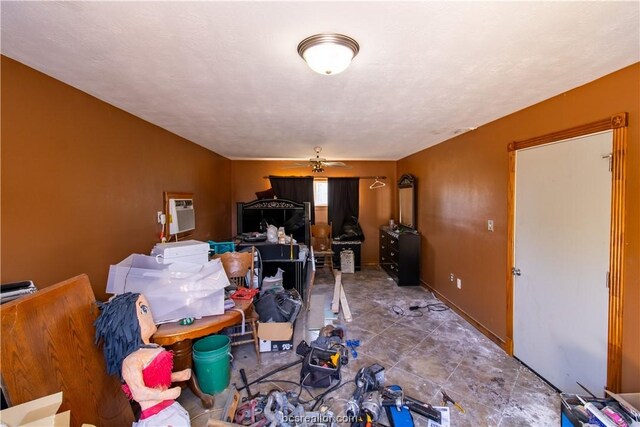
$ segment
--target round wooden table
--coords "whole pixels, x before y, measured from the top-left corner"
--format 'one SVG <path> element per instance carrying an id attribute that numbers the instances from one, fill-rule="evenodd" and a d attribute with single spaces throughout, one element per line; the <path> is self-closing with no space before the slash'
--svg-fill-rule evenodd
<path id="1" fill-rule="evenodd" d="M 241 312 L 234 310 L 228 310 L 220 315 L 203 317 L 194 321 L 191 325 L 181 325 L 177 322 L 161 324 L 150 340 L 174 352 L 174 370 L 179 371 L 193 366 L 192 359 L 192 348 L 193 340 L 218 332 L 227 327 L 239 324 L 242 320 Z M 214 403 L 214 397 L 203 392 L 200 388 L 193 370 L 187 384 L 194 394 L 199 397 L 204 407 L 208 409 L 212 408 Z M 242 310 L 247 318 L 253 313 L 253 300 L 235 300 L 235 308 Z"/>

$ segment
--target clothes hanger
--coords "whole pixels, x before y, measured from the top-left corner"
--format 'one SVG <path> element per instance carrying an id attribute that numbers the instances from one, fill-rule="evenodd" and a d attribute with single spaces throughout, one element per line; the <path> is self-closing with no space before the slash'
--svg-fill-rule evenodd
<path id="1" fill-rule="evenodd" d="M 378 177 L 375 177 L 375 181 L 369 187 L 369 189 L 373 189 L 380 188 L 386 186 L 386 183 L 383 182 L 378 179 Z"/>

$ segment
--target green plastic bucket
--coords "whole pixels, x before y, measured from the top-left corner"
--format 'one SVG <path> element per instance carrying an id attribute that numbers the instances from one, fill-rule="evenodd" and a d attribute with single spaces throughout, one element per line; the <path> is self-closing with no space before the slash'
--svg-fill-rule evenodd
<path id="1" fill-rule="evenodd" d="M 193 346 L 193 358 L 196 377 L 202 391 L 208 394 L 216 394 L 221 392 L 228 387 L 230 380 L 230 338 L 224 335 L 211 335 L 197 341 Z"/>

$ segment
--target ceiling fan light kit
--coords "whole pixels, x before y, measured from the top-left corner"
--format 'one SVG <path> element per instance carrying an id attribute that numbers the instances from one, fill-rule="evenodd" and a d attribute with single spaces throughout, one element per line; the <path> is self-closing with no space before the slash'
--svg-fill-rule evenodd
<path id="1" fill-rule="evenodd" d="M 352 60 L 359 52 L 359 45 L 353 38 L 340 34 L 331 33 L 327 34 L 317 34 L 306 38 L 300 42 L 297 48 L 298 53 L 307 63 L 310 68 L 320 74 L 327 75 L 335 75 L 345 70 L 350 64 Z"/>
<path id="2" fill-rule="evenodd" d="M 320 157 L 319 155 L 322 150 L 321 146 L 317 146 L 313 148 L 316 153 L 316 158 L 314 159 L 310 159 L 310 163 L 309 163 L 312 168 L 312 172 L 315 173 L 320 173 L 324 172 L 324 167 L 326 159 Z"/>
<path id="3" fill-rule="evenodd" d="M 308 162 L 297 162 L 291 167 L 295 167 L 306 166 L 311 167 L 311 171 L 314 173 L 320 173 L 324 172 L 326 167 L 342 167 L 349 168 L 345 163 L 339 161 L 335 161 L 327 160 L 326 158 L 320 157 L 320 153 L 323 149 L 319 146 L 317 146 L 313 148 L 316 153 L 316 157 L 309 158 Z"/>

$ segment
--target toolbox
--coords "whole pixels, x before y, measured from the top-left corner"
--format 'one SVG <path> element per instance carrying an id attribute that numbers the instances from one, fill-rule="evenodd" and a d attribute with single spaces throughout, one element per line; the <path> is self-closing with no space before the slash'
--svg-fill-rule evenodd
<path id="1" fill-rule="evenodd" d="M 633 408 L 627 408 L 617 400 L 611 397 L 607 398 L 597 398 L 590 396 L 579 396 L 575 394 L 561 393 L 561 427 L 581 427 L 588 424 L 603 426 L 611 426 L 626 425 L 619 422 L 623 420 L 627 425 L 631 425 L 635 421 L 640 421 L 637 417 L 638 413 L 633 411 Z"/>

